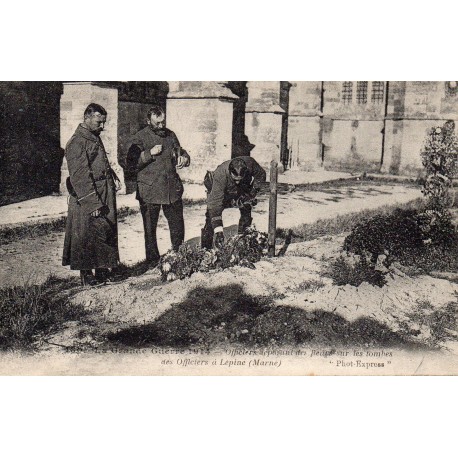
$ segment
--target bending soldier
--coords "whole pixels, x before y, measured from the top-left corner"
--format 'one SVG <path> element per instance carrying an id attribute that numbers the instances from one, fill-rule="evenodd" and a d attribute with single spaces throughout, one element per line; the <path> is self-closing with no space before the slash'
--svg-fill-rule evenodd
<path id="1" fill-rule="evenodd" d="M 266 172 L 254 159 L 248 156 L 241 156 L 220 164 L 214 172 L 207 172 L 204 182 L 207 189 L 207 203 L 206 222 L 201 234 L 201 244 L 203 248 L 220 247 L 224 241 L 222 213 L 225 208 L 237 207 L 240 209 L 240 218 L 237 232 L 241 234 L 252 224 L 251 209 L 257 203 L 256 197 L 261 185 L 266 179 Z"/>

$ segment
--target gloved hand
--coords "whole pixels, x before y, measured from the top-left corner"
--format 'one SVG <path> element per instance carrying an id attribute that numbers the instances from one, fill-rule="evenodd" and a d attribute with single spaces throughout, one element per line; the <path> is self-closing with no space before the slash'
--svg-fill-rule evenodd
<path id="1" fill-rule="evenodd" d="M 190 158 L 186 151 L 185 150 L 181 150 L 181 155 L 178 155 L 177 160 L 177 165 L 176 165 L 178 169 L 181 169 L 190 165 Z"/>
<path id="2" fill-rule="evenodd" d="M 222 231 L 214 234 L 213 246 L 217 249 L 221 249 L 224 243 L 224 234 Z"/>
<path id="3" fill-rule="evenodd" d="M 248 194 L 245 194 L 241 196 L 235 201 L 235 206 L 239 208 L 249 208 L 253 207 L 258 204 L 257 203 L 257 199 L 255 197 Z"/>

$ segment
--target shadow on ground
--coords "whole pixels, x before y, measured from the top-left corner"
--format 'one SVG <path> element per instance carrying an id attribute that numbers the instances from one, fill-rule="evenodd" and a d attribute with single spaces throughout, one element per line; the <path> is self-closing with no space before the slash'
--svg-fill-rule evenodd
<path id="1" fill-rule="evenodd" d="M 379 347 L 413 347 L 407 336 L 395 333 L 386 326 L 370 318 L 363 318 L 353 322 L 349 322 L 337 314 L 317 309 L 309 311 L 289 306 L 276 307 L 272 305 L 272 299 L 267 297 L 258 297 L 247 295 L 239 285 L 234 284 L 211 289 L 199 287 L 191 291 L 183 302 L 173 306 L 152 323 L 123 329 L 105 336 L 111 345 L 140 348 L 145 346 L 176 347 L 200 346 L 208 348 L 214 348 L 229 344 L 242 344 L 250 346 L 317 344 L 328 345 L 359 345 Z"/>

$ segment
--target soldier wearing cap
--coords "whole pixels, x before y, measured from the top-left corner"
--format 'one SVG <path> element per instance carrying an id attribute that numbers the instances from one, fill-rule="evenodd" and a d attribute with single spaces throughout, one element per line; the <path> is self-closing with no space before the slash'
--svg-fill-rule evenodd
<path id="1" fill-rule="evenodd" d="M 219 165 L 214 172 L 207 172 L 204 182 L 207 189 L 207 208 L 205 225 L 202 231 L 201 244 L 203 248 L 220 247 L 224 241 L 222 212 L 225 208 L 238 207 L 240 211 L 240 218 L 237 233 L 242 234 L 251 224 L 252 220 L 251 213 L 252 208 L 256 203 L 256 197 L 261 185 L 266 179 L 266 172 L 254 159 L 248 156 L 240 156 L 230 160 L 226 161 Z"/>

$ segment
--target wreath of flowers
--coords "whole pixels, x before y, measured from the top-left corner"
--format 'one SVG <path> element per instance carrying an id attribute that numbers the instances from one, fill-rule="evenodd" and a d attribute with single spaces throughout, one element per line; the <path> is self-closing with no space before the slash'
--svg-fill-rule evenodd
<path id="1" fill-rule="evenodd" d="M 161 277 L 163 281 L 173 281 L 177 279 L 183 279 L 190 276 L 196 272 L 207 272 L 211 270 L 220 270 L 235 266 L 241 266 L 251 268 L 255 268 L 254 263 L 258 262 L 261 258 L 267 255 L 268 249 L 268 238 L 266 233 L 257 231 L 254 226 L 250 226 L 243 234 L 232 237 L 225 241 L 223 245 L 220 249 L 205 249 L 185 243 L 181 245 L 178 251 L 169 250 L 161 259 L 158 266 L 161 273 Z"/>

